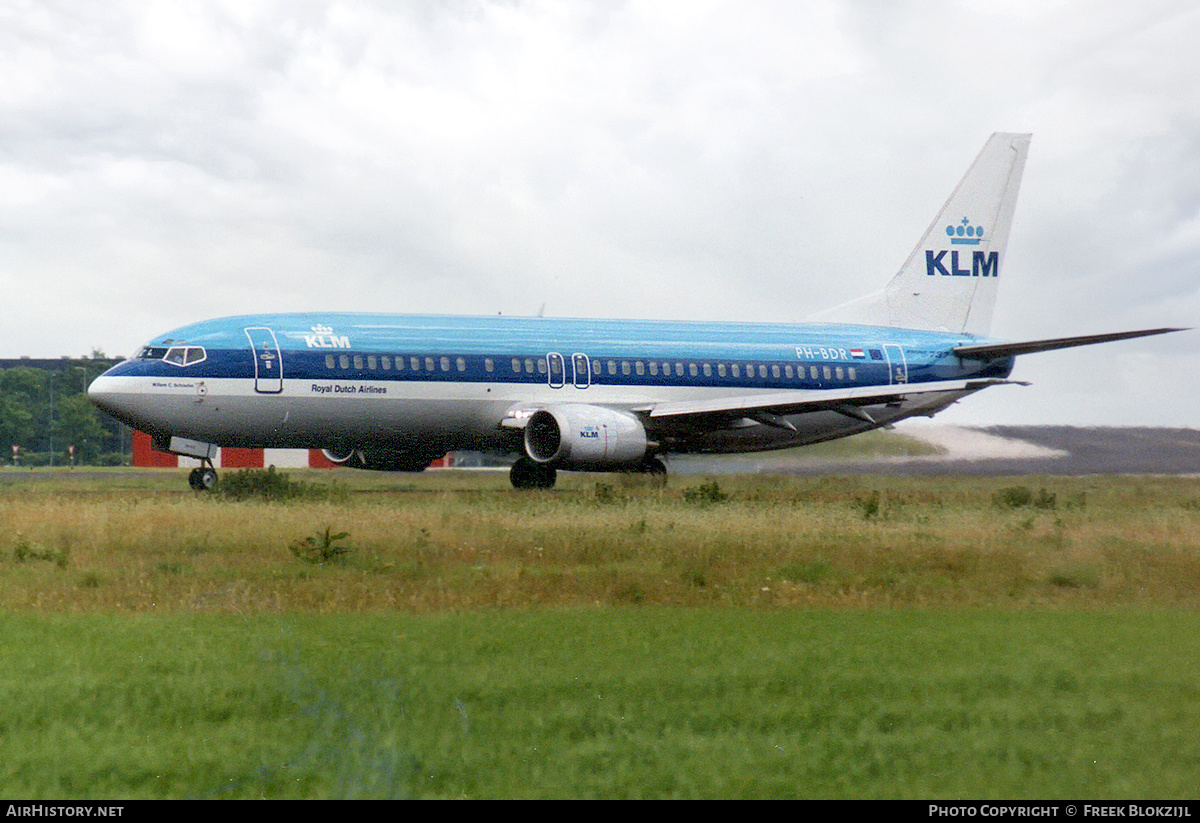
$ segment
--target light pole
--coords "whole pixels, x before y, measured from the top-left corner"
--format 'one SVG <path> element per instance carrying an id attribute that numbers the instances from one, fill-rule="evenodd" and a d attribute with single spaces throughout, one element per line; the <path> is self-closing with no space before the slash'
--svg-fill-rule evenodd
<path id="1" fill-rule="evenodd" d="M 48 431 L 47 431 L 49 443 L 49 465 L 52 469 L 54 463 L 53 426 L 54 400 L 53 381 L 53 372 L 48 382 L 49 390 L 49 410 Z"/>

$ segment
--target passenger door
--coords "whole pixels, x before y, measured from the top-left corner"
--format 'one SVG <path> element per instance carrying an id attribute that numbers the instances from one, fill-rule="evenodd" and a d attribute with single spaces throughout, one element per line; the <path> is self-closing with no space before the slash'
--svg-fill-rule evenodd
<path id="1" fill-rule="evenodd" d="M 255 392 L 268 394 L 283 393 L 282 357 L 274 334 L 271 329 L 264 327 L 251 327 L 244 330 L 250 342 L 254 358 L 255 380 Z"/>

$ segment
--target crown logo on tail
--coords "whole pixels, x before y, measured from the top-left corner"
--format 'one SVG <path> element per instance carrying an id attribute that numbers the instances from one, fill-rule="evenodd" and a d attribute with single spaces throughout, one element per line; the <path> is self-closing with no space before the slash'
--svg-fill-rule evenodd
<path id="1" fill-rule="evenodd" d="M 959 225 L 947 225 L 945 229 L 952 245 L 978 245 L 984 235 L 984 228 L 980 226 L 971 226 L 969 218 L 964 217 Z"/>

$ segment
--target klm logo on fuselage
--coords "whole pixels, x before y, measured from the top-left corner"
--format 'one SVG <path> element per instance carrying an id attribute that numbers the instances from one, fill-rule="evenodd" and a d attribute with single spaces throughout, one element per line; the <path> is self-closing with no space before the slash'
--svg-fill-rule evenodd
<path id="1" fill-rule="evenodd" d="M 997 251 L 972 251 L 968 268 L 964 257 L 960 259 L 960 250 L 925 251 L 927 275 L 932 276 L 936 275 L 962 277 L 998 277 L 999 256 Z M 945 229 L 949 242 L 953 246 L 979 246 L 985 234 L 984 227 L 971 225 L 969 218 L 964 217 L 958 225 L 947 225 Z"/>
<path id="2" fill-rule="evenodd" d="M 350 342 L 347 336 L 336 335 L 331 327 L 323 325 L 318 325 L 310 328 L 315 334 L 303 336 L 308 348 L 330 348 L 347 349 L 351 348 Z"/>

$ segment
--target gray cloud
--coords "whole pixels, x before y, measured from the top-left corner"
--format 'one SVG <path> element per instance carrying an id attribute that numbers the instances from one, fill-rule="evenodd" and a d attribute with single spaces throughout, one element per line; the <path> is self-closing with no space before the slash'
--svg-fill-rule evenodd
<path id="1" fill-rule="evenodd" d="M 0 281 L 5 289 L 2 348 L 7 356 L 127 352 L 156 332 L 200 318 L 247 311 L 316 309 L 530 314 L 543 303 L 557 315 L 792 320 L 879 288 L 899 266 L 988 134 L 999 129 L 1034 132 L 994 333 L 1015 338 L 1194 323 L 1200 307 L 1200 110 L 1194 106 L 1200 16 L 1187 2 L 1073 3 L 491 2 L 298 2 L 69 5 L 19 1 L 0 9 Z M 1197 424 L 1193 370 L 1200 337 L 1180 335 L 1023 359 L 1015 376 L 1036 382 L 1033 389 L 992 390 L 947 413 L 957 421 Z"/>

